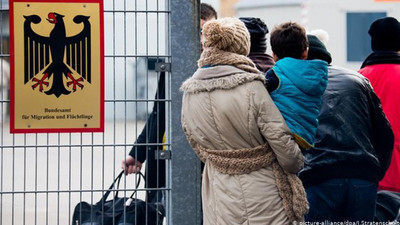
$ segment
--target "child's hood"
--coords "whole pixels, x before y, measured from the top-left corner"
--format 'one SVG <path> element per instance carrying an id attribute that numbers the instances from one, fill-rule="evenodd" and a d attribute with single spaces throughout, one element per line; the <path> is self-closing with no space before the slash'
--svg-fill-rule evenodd
<path id="1" fill-rule="evenodd" d="M 279 60 L 275 65 L 274 69 L 275 73 L 279 74 L 286 77 L 288 79 L 299 89 L 303 92 L 309 95 L 322 95 L 326 88 L 328 80 L 328 74 L 327 63 L 324 61 L 316 59 L 317 60 L 305 60 L 297 59 L 289 57 L 284 58 Z"/>

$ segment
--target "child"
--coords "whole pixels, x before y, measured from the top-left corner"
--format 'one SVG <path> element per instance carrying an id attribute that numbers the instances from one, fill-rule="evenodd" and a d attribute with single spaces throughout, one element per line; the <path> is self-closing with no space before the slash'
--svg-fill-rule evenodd
<path id="1" fill-rule="evenodd" d="M 321 104 L 321 97 L 327 87 L 328 77 L 327 62 L 320 60 L 307 60 L 308 48 L 308 42 L 305 29 L 297 23 L 287 22 L 278 26 L 272 31 L 270 39 L 274 59 L 276 63 L 274 67 L 266 73 L 266 86 L 271 96 L 275 103 L 295 137 L 296 141 L 302 149 L 307 149 L 312 148 L 318 124 L 317 118 L 319 113 L 319 108 Z"/>

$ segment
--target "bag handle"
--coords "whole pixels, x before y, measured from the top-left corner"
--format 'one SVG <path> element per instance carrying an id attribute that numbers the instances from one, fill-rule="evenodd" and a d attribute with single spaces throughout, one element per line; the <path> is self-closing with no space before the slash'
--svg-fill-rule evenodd
<path id="1" fill-rule="evenodd" d="M 105 202 L 107 199 L 116 182 L 117 182 L 117 190 L 118 188 L 119 190 L 120 181 L 123 174 L 124 174 L 124 170 L 123 169 L 115 179 L 108 189 L 107 191 L 103 196 L 99 202 Z M 139 176 L 138 180 L 136 184 L 136 189 L 139 187 L 141 180 L 141 178 L 145 179 L 145 175 L 144 177 L 143 173 L 139 172 Z M 130 198 L 132 198 L 137 191 L 138 190 L 136 190 L 131 194 Z M 116 197 L 118 197 L 118 191 L 119 193 L 118 189 L 116 192 Z"/>
<path id="2" fill-rule="evenodd" d="M 139 176 L 138 181 L 137 179 L 135 190 L 136 188 L 135 192 L 134 190 L 130 197 L 131 198 L 133 197 L 135 193 L 136 193 L 141 181 L 142 176 L 144 180 L 145 178 L 143 174 L 143 173 L 140 172 L 136 174 L 140 175 Z M 117 185 L 117 188 L 118 190 L 119 188 L 120 178 Z M 116 197 L 118 197 L 118 193 L 119 191 L 117 190 L 116 194 Z"/>

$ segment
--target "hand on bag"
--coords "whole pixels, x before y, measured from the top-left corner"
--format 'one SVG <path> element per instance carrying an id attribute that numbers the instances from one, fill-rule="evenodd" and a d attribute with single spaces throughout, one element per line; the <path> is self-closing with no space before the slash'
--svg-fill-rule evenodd
<path id="1" fill-rule="evenodd" d="M 139 161 L 138 161 L 133 157 L 129 155 L 128 155 L 125 160 L 122 161 L 122 163 L 121 168 L 125 171 L 125 175 L 135 173 L 139 173 L 142 167 L 142 163 Z"/>

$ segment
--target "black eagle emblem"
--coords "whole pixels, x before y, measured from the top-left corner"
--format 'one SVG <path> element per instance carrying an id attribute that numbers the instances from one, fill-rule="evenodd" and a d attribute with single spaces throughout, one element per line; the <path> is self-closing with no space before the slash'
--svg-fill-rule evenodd
<path id="1" fill-rule="evenodd" d="M 48 37 L 37 34 L 31 27 L 31 23 L 37 24 L 41 22 L 41 18 L 36 15 L 24 16 L 25 20 L 24 25 L 24 49 L 25 53 L 24 62 L 24 84 L 30 81 L 34 83 L 31 87 L 35 90 L 38 86 L 39 91 L 49 95 L 54 95 L 58 98 L 62 95 L 69 95 L 71 91 L 75 92 L 79 86 L 82 90 L 85 85 L 82 84 L 84 80 L 91 84 L 91 50 L 90 27 L 89 16 L 78 15 L 74 17 L 73 22 L 77 24 L 83 23 L 83 30 L 74 36 L 67 37 L 64 21 L 64 16 L 54 12 L 48 14 L 47 22 L 55 25 Z M 66 80 L 66 88 L 64 84 L 64 76 Z M 44 86 L 49 87 L 46 91 Z M 72 68 L 74 72 L 69 69 Z"/>

